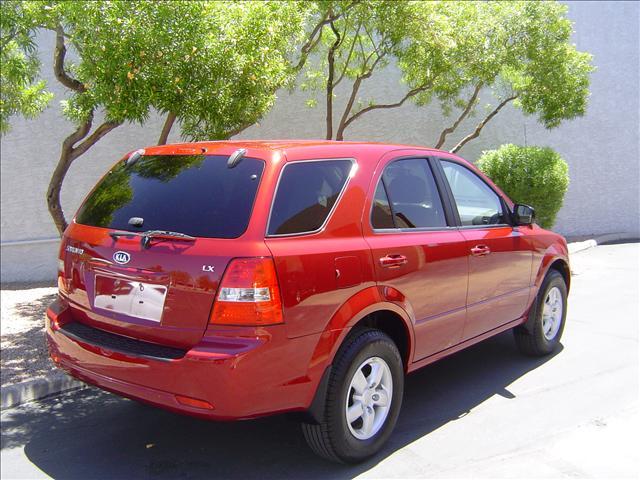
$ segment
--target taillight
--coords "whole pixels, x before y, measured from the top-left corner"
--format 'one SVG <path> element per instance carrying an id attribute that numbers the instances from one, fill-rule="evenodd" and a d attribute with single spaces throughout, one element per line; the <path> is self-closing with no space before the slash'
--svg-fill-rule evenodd
<path id="1" fill-rule="evenodd" d="M 58 264 L 58 269 L 57 278 L 58 288 L 61 293 L 62 293 L 66 292 L 67 288 L 66 289 L 65 274 L 65 263 L 64 259 L 60 258 L 59 257 Z"/>
<path id="2" fill-rule="evenodd" d="M 259 258 L 239 258 L 231 261 L 221 281 L 213 311 L 210 320 L 211 324 L 238 325 L 266 325 L 283 323 L 282 303 L 274 264 L 271 258 L 257 257 Z"/>

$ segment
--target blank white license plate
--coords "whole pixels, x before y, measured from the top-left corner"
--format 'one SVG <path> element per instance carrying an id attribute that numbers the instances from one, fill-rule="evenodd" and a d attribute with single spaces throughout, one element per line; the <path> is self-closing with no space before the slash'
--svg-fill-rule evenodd
<path id="1" fill-rule="evenodd" d="M 167 289 L 165 286 L 97 275 L 95 279 L 95 285 L 94 308 L 107 310 L 138 318 L 160 322 L 162 316 Z"/>

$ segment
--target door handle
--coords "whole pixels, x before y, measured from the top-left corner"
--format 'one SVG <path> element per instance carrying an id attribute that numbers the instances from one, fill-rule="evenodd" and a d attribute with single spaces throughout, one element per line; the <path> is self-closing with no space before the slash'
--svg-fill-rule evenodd
<path id="1" fill-rule="evenodd" d="M 490 254 L 491 252 L 490 248 L 486 245 L 477 245 L 471 248 L 471 254 L 474 256 L 485 256 Z"/>
<path id="2" fill-rule="evenodd" d="M 407 263 L 408 261 L 406 256 L 397 254 L 392 254 L 383 257 L 379 259 L 380 265 L 386 268 L 398 267 Z"/>

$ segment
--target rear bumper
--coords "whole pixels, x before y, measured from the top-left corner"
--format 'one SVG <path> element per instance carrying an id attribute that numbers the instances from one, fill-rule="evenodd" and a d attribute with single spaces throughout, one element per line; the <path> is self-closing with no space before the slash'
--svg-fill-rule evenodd
<path id="1" fill-rule="evenodd" d="M 284 326 L 254 329 L 240 337 L 237 331 L 206 333 L 200 343 L 187 351 L 183 358 L 162 360 L 109 350 L 66 335 L 60 328 L 69 318 L 70 311 L 56 301 L 47 311 L 46 336 L 50 355 L 55 364 L 76 378 L 109 391 L 177 412 L 215 420 L 235 420 L 261 416 L 281 412 L 306 410 L 311 403 L 320 378 L 308 375 L 307 366 L 319 337 L 314 335 L 293 340 L 287 338 Z M 193 399 L 203 405 L 207 402 L 211 407 L 197 407 L 180 402 L 177 396 Z"/>

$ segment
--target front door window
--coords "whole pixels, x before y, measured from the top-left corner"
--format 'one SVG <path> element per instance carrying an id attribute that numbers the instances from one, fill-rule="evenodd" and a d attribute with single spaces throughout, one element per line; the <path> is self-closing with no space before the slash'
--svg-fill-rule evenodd
<path id="1" fill-rule="evenodd" d="M 454 162 L 442 161 L 442 166 L 456 202 L 457 209 L 463 226 L 478 226 L 503 224 L 507 223 L 499 197 L 483 180 L 468 169 Z"/>

